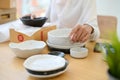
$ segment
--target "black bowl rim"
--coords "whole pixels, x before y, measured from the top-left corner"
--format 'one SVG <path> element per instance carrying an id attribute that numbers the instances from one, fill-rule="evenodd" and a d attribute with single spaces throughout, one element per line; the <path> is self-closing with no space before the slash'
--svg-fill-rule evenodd
<path id="1" fill-rule="evenodd" d="M 47 20 L 49 18 L 45 17 L 40 17 L 32 19 L 28 19 L 24 17 L 23 17 L 19 19 L 22 20 L 27 20 L 36 21 L 43 20 Z"/>

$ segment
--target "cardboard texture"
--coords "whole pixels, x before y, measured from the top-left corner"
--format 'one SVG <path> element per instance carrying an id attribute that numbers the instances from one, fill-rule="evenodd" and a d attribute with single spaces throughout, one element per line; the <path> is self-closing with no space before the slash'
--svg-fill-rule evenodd
<path id="1" fill-rule="evenodd" d="M 20 32 L 15 31 L 14 29 L 10 29 L 10 41 L 12 42 L 16 42 L 17 43 L 22 42 L 28 40 L 37 40 L 46 41 L 47 39 L 47 35 L 48 31 L 56 29 L 56 25 L 51 25 L 53 26 L 49 26 L 43 27 L 39 30 L 35 32 L 32 36 L 29 36 Z"/>
<path id="2" fill-rule="evenodd" d="M 0 9 L 0 24 L 1 24 L 11 21 L 16 20 L 16 9 L 15 8 L 12 8 L 8 9 Z"/>
<path id="3" fill-rule="evenodd" d="M 0 8 L 15 8 L 16 6 L 16 0 L 0 0 Z"/>
<path id="4" fill-rule="evenodd" d="M 110 35 L 117 32 L 116 29 L 117 31 L 117 18 L 114 16 L 109 16 L 99 15 L 98 18 L 98 24 L 100 31 L 100 38 L 107 39 L 111 40 L 112 38 Z"/>

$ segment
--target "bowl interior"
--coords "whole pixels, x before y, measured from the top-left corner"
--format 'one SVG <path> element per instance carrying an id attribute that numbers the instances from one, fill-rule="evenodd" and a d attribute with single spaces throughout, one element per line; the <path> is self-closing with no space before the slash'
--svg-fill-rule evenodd
<path id="1" fill-rule="evenodd" d="M 15 43 L 13 42 L 9 43 L 10 48 L 16 48 L 22 50 L 28 50 L 37 49 L 41 49 L 45 47 L 46 45 L 46 43 L 42 41 L 30 40 L 29 40 L 19 43 Z"/>
<path id="2" fill-rule="evenodd" d="M 69 37 L 69 35 L 71 31 L 71 29 L 57 29 L 55 30 L 50 31 L 49 30 L 48 35 L 55 37 Z"/>

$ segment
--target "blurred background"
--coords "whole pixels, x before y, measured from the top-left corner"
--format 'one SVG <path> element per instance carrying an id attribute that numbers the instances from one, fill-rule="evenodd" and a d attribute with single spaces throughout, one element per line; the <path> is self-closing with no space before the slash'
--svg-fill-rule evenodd
<path id="1" fill-rule="evenodd" d="M 8 19 L 9 15 L 6 15 L 5 11 L 1 11 L 2 10 L 4 10 L 4 8 L 7 8 L 8 11 L 9 12 L 11 13 L 9 14 L 13 16 L 12 19 L 8 20 L 11 21 L 9 20 L 15 20 L 15 16 L 17 19 L 27 14 L 33 13 L 37 15 L 38 16 L 44 16 L 45 12 L 47 9 L 49 5 L 50 1 L 51 0 L 0 0 L 0 10 L 1 12 L 0 13 L 3 13 L 1 14 L 0 15 L 2 15 L 2 20 L 1 18 L 0 23 L 4 23 L 3 22 L 4 17 L 5 19 L 6 17 L 7 16 Z M 120 4 L 119 6 L 120 0 L 96 0 L 97 10 L 98 15 L 101 15 L 114 16 L 117 18 L 117 24 L 116 28 L 117 26 L 117 32 L 120 39 L 120 22 L 119 24 L 120 20 L 119 22 L 120 18 L 120 8 L 119 10 Z M 13 11 L 13 9 L 11 11 L 11 8 L 13 8 L 17 9 Z M 14 17 L 12 14 L 14 13 Z M 5 21 L 4 22 L 7 22 L 7 20 Z M 10 10 L 8 10 L 9 7 Z M 7 6 L 8 5 L 10 6 Z"/>
<path id="2" fill-rule="evenodd" d="M 27 14 L 32 13 L 34 13 L 39 16 L 44 15 L 45 10 L 48 8 L 50 1 L 51 0 L 17 0 L 17 11 L 18 17 L 20 17 Z"/>
<path id="3" fill-rule="evenodd" d="M 17 3 L 19 3 L 17 6 L 17 13 L 19 17 L 32 12 L 36 13 L 36 15 L 41 16 L 39 15 L 44 15 L 44 13 L 48 6 L 50 2 L 50 0 L 17 0 Z M 120 16 L 120 8 L 119 10 L 120 4 L 119 6 L 120 0 L 96 0 L 97 10 L 98 15 L 102 15 L 113 16 L 117 17 L 118 21 L 117 32 L 119 36 L 120 34 L 120 22 L 119 24 Z"/>

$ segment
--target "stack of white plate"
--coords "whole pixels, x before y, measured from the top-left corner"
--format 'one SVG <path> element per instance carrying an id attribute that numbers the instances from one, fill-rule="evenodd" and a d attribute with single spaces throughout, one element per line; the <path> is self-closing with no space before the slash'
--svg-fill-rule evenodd
<path id="1" fill-rule="evenodd" d="M 53 55 L 49 55 L 46 54 L 42 55 L 37 55 L 29 57 L 26 61 L 25 59 L 24 66 L 25 68 L 30 75 L 35 77 L 44 78 L 53 77 L 61 74 L 65 72 L 67 68 L 68 64 L 68 62 L 62 57 L 57 56 Z"/>
<path id="2" fill-rule="evenodd" d="M 69 49 L 73 47 L 82 46 L 86 43 L 79 43 L 81 42 L 75 43 L 73 43 L 70 39 L 69 35 L 71 31 L 71 29 L 70 28 L 66 28 L 64 29 L 59 29 L 53 30 L 48 32 L 48 38 L 47 42 L 48 46 L 53 47 L 51 48 L 65 49 Z"/>

